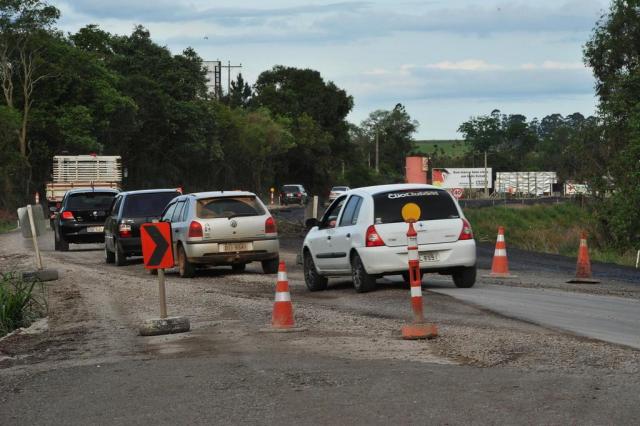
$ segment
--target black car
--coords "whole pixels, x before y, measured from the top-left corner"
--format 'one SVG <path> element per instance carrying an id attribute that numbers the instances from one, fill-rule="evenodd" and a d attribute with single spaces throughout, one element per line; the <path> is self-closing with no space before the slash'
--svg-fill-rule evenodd
<path id="1" fill-rule="evenodd" d="M 308 195 L 306 191 L 302 185 L 296 184 L 290 185 L 285 185 L 281 187 L 280 194 L 280 204 L 285 205 L 293 203 L 303 205 L 307 203 L 308 199 Z"/>
<path id="2" fill-rule="evenodd" d="M 53 220 L 54 238 L 54 246 L 57 251 L 67 251 L 70 243 L 82 244 L 89 243 L 104 243 L 104 224 L 114 198 L 118 194 L 118 190 L 104 189 L 83 188 L 68 191 L 64 196 L 59 208 L 56 212 Z"/>
<path id="3" fill-rule="evenodd" d="M 105 222 L 105 257 L 107 263 L 114 263 L 118 266 L 124 265 L 128 256 L 141 256 L 142 252 L 140 236 L 140 225 L 159 219 L 167 203 L 180 194 L 176 189 L 153 189 L 151 190 L 144 190 L 124 192 L 119 193 L 114 201 L 111 211 Z"/>

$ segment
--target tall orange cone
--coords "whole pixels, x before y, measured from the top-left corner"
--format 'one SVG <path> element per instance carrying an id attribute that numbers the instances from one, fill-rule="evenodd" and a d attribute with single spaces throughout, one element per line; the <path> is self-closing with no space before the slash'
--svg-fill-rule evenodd
<path id="1" fill-rule="evenodd" d="M 293 313 L 293 308 L 290 294 L 286 268 L 284 261 L 280 261 L 278 271 L 276 287 L 275 299 L 272 316 L 272 328 L 264 331 L 303 331 L 304 329 L 299 327 L 295 327 L 295 323 Z"/>
<path id="2" fill-rule="evenodd" d="M 508 264 L 506 245 L 504 234 L 504 229 L 501 225 L 498 229 L 498 233 L 497 238 L 492 265 L 492 269 L 489 277 L 496 278 L 514 278 L 514 275 L 510 274 Z"/>
<path id="3" fill-rule="evenodd" d="M 576 269 L 576 277 L 566 282 L 570 283 L 597 283 L 600 281 L 592 279 L 592 274 L 587 242 L 587 235 L 585 231 L 581 232 L 580 243 L 577 262 Z"/>

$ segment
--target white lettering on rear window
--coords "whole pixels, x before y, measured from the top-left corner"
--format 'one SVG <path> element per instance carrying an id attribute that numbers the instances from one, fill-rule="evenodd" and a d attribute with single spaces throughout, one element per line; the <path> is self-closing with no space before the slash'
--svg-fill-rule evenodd
<path id="1" fill-rule="evenodd" d="M 408 197 L 430 196 L 435 196 L 439 195 L 439 191 L 422 191 L 418 192 L 412 192 L 392 193 L 388 194 L 388 198 L 390 199 L 394 199 Z"/>

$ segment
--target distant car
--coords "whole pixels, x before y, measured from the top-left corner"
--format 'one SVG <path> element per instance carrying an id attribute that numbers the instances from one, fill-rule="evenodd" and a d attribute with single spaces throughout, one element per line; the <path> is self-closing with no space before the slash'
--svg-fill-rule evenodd
<path id="1" fill-rule="evenodd" d="M 345 193 L 351 189 L 347 186 L 335 186 L 331 188 L 329 195 L 329 202 L 332 202 L 337 198 Z"/>
<path id="2" fill-rule="evenodd" d="M 125 266 L 127 257 L 134 256 L 142 256 L 142 251 L 140 237 L 140 225 L 160 218 L 161 214 L 168 202 L 180 194 L 176 189 L 152 189 L 148 190 L 131 191 L 119 193 L 115 199 L 109 215 L 104 224 L 105 257 L 106 263 L 114 263 L 118 266 Z"/>
<path id="3" fill-rule="evenodd" d="M 351 274 L 356 292 L 370 291 L 375 288 L 377 278 L 386 275 L 403 275 L 408 281 L 407 226 L 402 217 L 402 207 L 408 203 L 416 203 L 421 209 L 421 217 L 414 225 L 417 232 L 421 272 L 435 272 L 446 275 L 452 275 L 455 286 L 464 288 L 473 287 L 476 277 L 476 246 L 471 227 L 455 199 L 447 192 L 434 186 L 418 184 L 399 184 L 358 188 L 338 197 L 328 208 L 321 220 L 309 219 L 308 226 L 312 226 L 303 243 L 302 251 L 305 281 L 308 288 L 313 291 L 327 289 L 327 277 Z"/>
<path id="4" fill-rule="evenodd" d="M 82 244 L 87 243 L 104 243 L 104 223 L 114 198 L 118 194 L 118 190 L 104 189 L 83 188 L 66 191 L 59 208 L 55 212 L 53 221 L 54 237 L 54 248 L 58 251 L 68 251 L 70 243 Z"/>
<path id="5" fill-rule="evenodd" d="M 230 265 L 235 273 L 244 271 L 247 263 L 261 261 L 263 272 L 271 275 L 278 271 L 279 257 L 279 244 L 275 221 L 259 198 L 251 192 L 236 191 L 197 193 L 179 196 L 171 201 L 162 213 L 161 220 L 171 223 L 174 255 L 181 277 L 194 277 L 196 265 Z"/>
<path id="6" fill-rule="evenodd" d="M 290 185 L 285 185 L 281 188 L 280 193 L 280 203 L 283 205 L 294 204 L 298 204 L 303 205 L 307 203 L 308 199 L 308 195 L 306 191 L 302 185 L 296 184 L 292 184 Z"/>

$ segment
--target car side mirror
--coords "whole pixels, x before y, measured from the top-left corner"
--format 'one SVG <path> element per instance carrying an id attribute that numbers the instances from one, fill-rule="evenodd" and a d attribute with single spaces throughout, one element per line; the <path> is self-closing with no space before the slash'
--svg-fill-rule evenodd
<path id="1" fill-rule="evenodd" d="M 319 226 L 319 222 L 318 219 L 314 218 L 307 218 L 305 222 L 305 228 L 308 230 L 316 226 Z"/>

